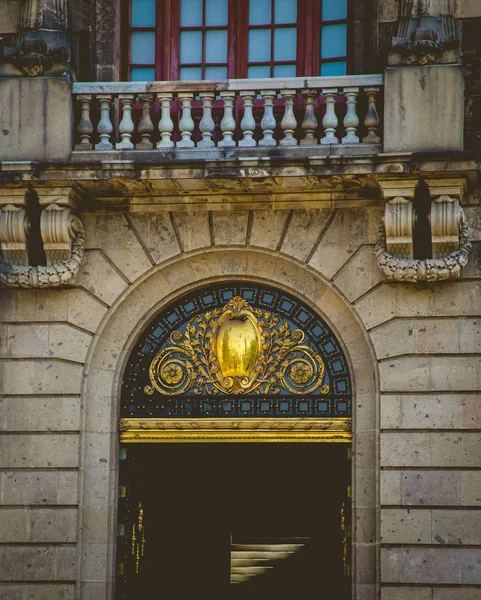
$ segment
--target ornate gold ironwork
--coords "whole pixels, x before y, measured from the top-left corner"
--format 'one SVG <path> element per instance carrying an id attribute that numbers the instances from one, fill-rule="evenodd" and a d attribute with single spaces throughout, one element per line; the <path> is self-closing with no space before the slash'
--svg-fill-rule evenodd
<path id="1" fill-rule="evenodd" d="M 324 394 L 329 393 L 329 386 L 323 383 L 325 375 L 325 365 L 318 353 L 305 339 L 304 333 L 299 329 L 291 330 L 289 324 L 277 315 L 251 307 L 243 298 L 236 296 L 222 310 L 217 309 L 195 317 L 187 325 L 184 332 L 177 330 L 170 335 L 171 345 L 162 349 L 154 358 L 149 369 L 150 386 L 145 387 L 144 392 L 150 396 L 156 390 L 164 395 L 179 395 L 191 390 L 196 394 L 244 394 L 248 393 L 267 394 L 279 394 L 282 389 L 293 394 L 309 394 L 318 389 Z"/>
<path id="2" fill-rule="evenodd" d="M 124 443 L 209 442 L 336 442 L 350 443 L 351 439 L 351 418 L 318 419 L 291 418 L 233 419 L 228 418 L 216 419 L 149 419 L 121 419 L 120 426 L 120 441 Z"/>

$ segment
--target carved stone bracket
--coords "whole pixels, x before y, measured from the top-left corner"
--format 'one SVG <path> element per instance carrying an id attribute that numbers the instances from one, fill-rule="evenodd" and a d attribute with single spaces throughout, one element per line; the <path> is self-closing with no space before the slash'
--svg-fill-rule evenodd
<path id="1" fill-rule="evenodd" d="M 427 14 L 417 15 L 408 14 L 401 16 L 399 21 L 397 35 L 392 38 L 392 47 L 389 57 L 389 64 L 427 65 L 438 62 L 447 63 L 458 62 L 459 36 L 454 18 L 448 14 L 437 15 Z"/>
<path id="2" fill-rule="evenodd" d="M 47 204 L 40 214 L 40 236 L 42 240 L 47 261 L 47 265 L 30 266 L 28 262 L 27 246 L 30 227 L 25 208 L 8 204 L 0 210 L 0 241 L 2 252 L 0 259 L 0 283 L 9 287 L 35 288 L 58 287 L 69 284 L 73 284 L 83 258 L 85 237 L 83 223 L 73 212 L 71 197 L 66 196 L 64 204 L 59 202 Z"/>
<path id="3" fill-rule="evenodd" d="M 384 225 L 381 226 L 378 234 L 375 252 L 381 269 L 388 279 L 415 283 L 421 281 L 432 282 L 446 280 L 459 279 L 462 269 L 467 263 L 471 245 L 471 241 L 468 223 L 464 212 L 460 208 L 459 248 L 444 258 L 420 260 L 414 259 L 404 259 L 394 256 L 387 251 Z"/>
<path id="4" fill-rule="evenodd" d="M 13 265 L 24 265 L 28 264 L 27 248 L 27 237 L 30 225 L 26 212 L 25 207 L 13 204 L 7 204 L 0 209 L 0 246 L 4 259 Z"/>
<path id="5" fill-rule="evenodd" d="M 471 245 L 470 233 L 467 219 L 460 205 L 466 186 L 464 180 L 426 180 L 432 199 L 430 213 L 433 258 L 422 260 L 413 258 L 412 250 L 413 232 L 415 218 L 413 214 L 412 203 L 404 198 L 387 199 L 384 221 L 379 230 L 375 252 L 381 269 L 388 279 L 409 282 L 427 281 L 432 282 L 436 281 L 458 279 L 462 269 L 467 263 Z M 382 188 L 389 193 L 389 183 Z"/>

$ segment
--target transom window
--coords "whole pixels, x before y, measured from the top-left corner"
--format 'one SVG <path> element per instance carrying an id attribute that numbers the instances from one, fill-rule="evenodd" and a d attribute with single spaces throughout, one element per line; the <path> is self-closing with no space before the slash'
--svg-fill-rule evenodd
<path id="1" fill-rule="evenodd" d="M 126 75 L 132 81 L 221 79 L 230 78 L 259 78 L 328 75 L 345 75 L 348 70 L 348 0 L 125 0 L 125 16 L 129 29 L 124 48 Z"/>

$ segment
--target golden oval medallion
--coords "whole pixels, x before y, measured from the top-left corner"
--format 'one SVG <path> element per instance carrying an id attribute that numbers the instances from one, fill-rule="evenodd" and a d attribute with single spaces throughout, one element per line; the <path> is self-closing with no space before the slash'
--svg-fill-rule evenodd
<path id="1" fill-rule="evenodd" d="M 250 377 L 255 365 L 259 351 L 260 346 L 258 332 L 254 323 L 248 318 L 238 318 L 226 319 L 220 326 L 217 334 L 216 345 L 217 358 L 219 363 L 220 368 L 224 377 Z"/>

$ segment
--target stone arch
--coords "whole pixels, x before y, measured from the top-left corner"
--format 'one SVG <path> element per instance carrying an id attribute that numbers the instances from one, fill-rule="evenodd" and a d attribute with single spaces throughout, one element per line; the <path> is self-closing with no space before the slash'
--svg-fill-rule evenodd
<path id="1" fill-rule="evenodd" d="M 121 381 L 125 365 L 134 343 L 152 317 L 164 307 L 197 287 L 220 281 L 246 280 L 261 284 L 270 284 L 302 300 L 327 321 L 342 345 L 349 364 L 353 385 L 353 567 L 355 587 L 353 598 L 367 600 L 375 597 L 377 576 L 376 571 L 378 548 L 376 464 L 378 459 L 378 379 L 376 362 L 368 335 L 353 307 L 335 288 L 313 269 L 292 259 L 259 249 L 213 249 L 175 258 L 151 270 L 125 290 L 106 314 L 96 333 L 88 353 L 84 376 L 84 404 L 81 449 L 81 475 L 82 513 L 80 519 L 81 546 L 79 572 L 83 598 L 113 598 L 118 449 L 118 424 Z"/>

